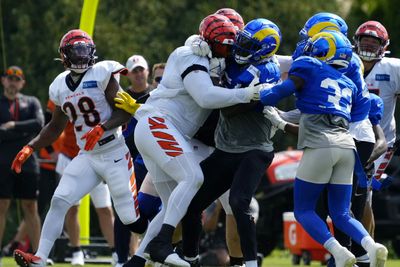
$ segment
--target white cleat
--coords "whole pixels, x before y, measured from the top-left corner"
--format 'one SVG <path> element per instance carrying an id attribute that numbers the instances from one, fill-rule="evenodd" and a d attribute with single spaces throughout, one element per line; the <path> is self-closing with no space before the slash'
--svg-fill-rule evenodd
<path id="1" fill-rule="evenodd" d="M 347 249 L 343 247 L 342 251 L 336 255 L 335 256 L 335 263 L 336 267 L 353 267 L 353 266 L 356 262 L 356 257 Z"/>
<path id="2" fill-rule="evenodd" d="M 384 245 L 377 243 L 376 242 L 372 250 L 368 252 L 370 260 L 370 267 L 384 267 L 387 259 L 388 254 L 388 250 L 387 249 Z"/>
<path id="3" fill-rule="evenodd" d="M 169 256 L 165 259 L 164 264 L 172 267 L 190 267 L 190 264 L 184 260 L 179 257 L 178 254 L 174 253 L 169 255 L 167 255 Z"/>
<path id="4" fill-rule="evenodd" d="M 81 251 L 77 251 L 73 253 L 72 254 L 71 265 L 74 266 L 84 266 L 85 262 L 84 261 L 84 256 L 83 251 L 79 250 Z"/>
<path id="5" fill-rule="evenodd" d="M 118 267 L 118 256 L 116 252 L 112 252 L 112 254 L 111 261 L 112 259 L 111 265 L 115 267 Z M 120 266 L 122 267 L 122 265 Z"/>

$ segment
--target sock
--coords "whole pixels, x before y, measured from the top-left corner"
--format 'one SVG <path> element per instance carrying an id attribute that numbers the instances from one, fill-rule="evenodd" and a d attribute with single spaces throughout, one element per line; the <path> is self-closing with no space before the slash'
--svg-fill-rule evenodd
<path id="1" fill-rule="evenodd" d="M 175 230 L 175 227 L 171 225 L 167 224 L 164 223 L 162 226 L 158 235 L 157 238 L 161 238 L 164 242 L 165 241 L 169 243 L 172 243 L 172 237 Z"/>
<path id="2" fill-rule="evenodd" d="M 243 265 L 243 259 L 244 261 L 243 257 L 236 257 L 230 256 L 230 266 L 238 265 L 239 266 Z"/>
<path id="3" fill-rule="evenodd" d="M 77 247 L 71 247 L 71 249 L 73 253 L 81 251 L 81 247 L 79 246 L 75 246 Z"/>
<path id="4" fill-rule="evenodd" d="M 375 241 L 373 240 L 371 236 L 367 236 L 365 237 L 361 240 L 361 244 L 364 249 L 368 252 L 372 250 L 370 249 L 373 249 L 374 244 L 375 246 Z"/>
<path id="5" fill-rule="evenodd" d="M 257 260 L 252 260 L 250 261 L 245 261 L 245 266 L 248 267 L 258 267 L 257 262 Z"/>
<path id="6" fill-rule="evenodd" d="M 333 237 L 329 238 L 323 245 L 333 256 L 335 252 L 342 249 L 342 247 L 338 241 Z"/>

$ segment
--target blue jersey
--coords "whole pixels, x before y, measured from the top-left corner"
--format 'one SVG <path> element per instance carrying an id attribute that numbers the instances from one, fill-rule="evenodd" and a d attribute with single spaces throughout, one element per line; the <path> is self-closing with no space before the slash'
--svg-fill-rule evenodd
<path id="1" fill-rule="evenodd" d="M 352 58 L 348 67 L 345 72 L 345 76 L 351 79 L 357 88 L 357 94 L 360 101 L 354 104 L 352 110 L 352 114 L 351 121 L 354 122 L 360 121 L 366 119 L 369 110 L 371 106 L 368 89 L 364 80 L 363 75 L 363 64 L 361 60 L 356 53 L 353 52 Z"/>
<path id="2" fill-rule="evenodd" d="M 363 77 L 363 65 L 361 60 L 356 53 L 353 52 L 351 60 L 349 65 L 345 72 L 345 75 L 352 80 L 355 85 L 357 86 L 357 90 L 356 94 L 360 95 L 359 99 L 362 101 L 356 103 L 357 107 L 354 107 L 352 113 L 351 122 L 355 122 L 360 121 L 366 119 L 371 104 L 368 95 L 369 95 L 367 87 Z M 303 55 L 303 51 L 305 46 L 307 42 L 307 38 L 297 43 L 296 48 L 292 56 L 293 60 L 294 60 Z"/>
<path id="3" fill-rule="evenodd" d="M 274 83 L 280 81 L 280 71 L 279 67 L 275 62 L 271 61 L 250 65 L 241 65 L 236 63 L 233 59 L 229 59 L 226 64 L 227 66 L 225 72 L 226 82 L 225 86 L 229 88 L 236 88 L 247 87 L 255 78 L 259 78 L 259 83 Z"/>
<path id="4" fill-rule="evenodd" d="M 384 106 L 383 100 L 378 96 L 375 94 L 370 94 L 371 106 L 369 113 L 369 120 L 370 120 L 372 125 L 376 125 L 379 124 L 383 114 Z"/>
<path id="5" fill-rule="evenodd" d="M 298 92 L 290 79 L 282 84 L 276 86 L 269 90 L 265 90 L 261 92 L 261 102 L 265 105 L 274 105 L 282 98 L 294 93 L 297 97 L 296 104 L 297 108 L 303 113 L 316 114 L 330 114 L 340 116 L 350 121 L 354 108 L 353 104 L 357 104 L 363 100 L 363 96 L 357 93 L 357 88 L 353 82 L 340 72 L 331 66 L 311 57 L 301 57 L 294 61 L 289 71 L 289 76 L 295 76 L 301 78 L 304 82 L 303 86 Z M 366 118 L 369 110 L 363 112 L 356 111 Z"/>
<path id="6" fill-rule="evenodd" d="M 300 91 L 296 91 L 295 94 L 297 98 L 296 103 L 297 108 L 303 113 L 318 114 L 331 114 L 343 117 L 350 121 L 351 119 L 351 114 L 352 96 L 356 94 L 357 89 L 353 82 L 334 68 L 312 57 L 300 57 L 294 61 L 289 71 L 289 76 L 296 76 L 300 78 L 304 81 L 304 86 Z"/>

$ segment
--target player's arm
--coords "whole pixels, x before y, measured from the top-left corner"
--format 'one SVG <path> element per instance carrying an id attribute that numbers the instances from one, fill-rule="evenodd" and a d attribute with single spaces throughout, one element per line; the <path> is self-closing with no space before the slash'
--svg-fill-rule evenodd
<path id="1" fill-rule="evenodd" d="M 278 102 L 282 99 L 291 95 L 297 90 L 301 90 L 304 84 L 304 80 L 301 78 L 290 74 L 289 78 L 282 83 L 274 86 L 270 89 L 262 90 L 260 93 L 260 100 L 263 105 L 268 106 L 276 106 Z"/>
<path id="2" fill-rule="evenodd" d="M 116 98 L 117 94 L 120 89 L 120 86 L 118 82 L 114 77 L 112 75 L 105 91 L 105 95 L 108 103 L 112 107 L 113 111 L 111 115 L 110 119 L 109 119 L 101 125 L 106 130 L 108 130 L 113 129 L 122 125 L 126 123 L 130 120 L 131 116 L 131 114 L 127 113 L 125 110 L 117 108 L 115 106 L 114 98 Z"/>
<path id="3" fill-rule="evenodd" d="M 207 109 L 214 109 L 226 107 L 236 104 L 243 103 L 247 103 L 258 98 L 259 94 L 258 92 L 260 87 L 254 87 L 254 86 L 238 89 L 230 89 L 214 86 L 207 70 L 204 66 L 198 64 L 199 70 L 194 68 L 198 65 L 193 65 L 186 70 L 182 75 L 184 87 L 200 107 Z"/>
<path id="4" fill-rule="evenodd" d="M 378 124 L 372 126 L 373 128 L 374 133 L 376 141 L 374 147 L 374 148 L 369 158 L 366 163 L 366 166 L 369 166 L 371 164 L 382 155 L 387 151 L 387 143 L 385 138 L 384 133 L 380 125 Z"/>
<path id="5" fill-rule="evenodd" d="M 68 118 L 63 112 L 59 106 L 56 106 L 52 118 L 48 124 L 44 126 L 44 127 L 37 136 L 28 143 L 28 145 L 24 146 L 14 159 L 11 168 L 13 170 L 17 173 L 20 173 L 22 168 L 23 163 L 29 158 L 34 151 L 50 145 L 58 138 L 64 129 L 68 121 Z"/>
<path id="6" fill-rule="evenodd" d="M 298 135 L 299 127 L 299 125 L 297 124 L 292 123 L 285 120 L 280 116 L 277 109 L 271 106 L 265 106 L 263 110 L 264 117 L 266 118 L 271 122 L 272 126 L 276 127 L 276 128 L 292 134 L 296 136 Z"/>
<path id="7" fill-rule="evenodd" d="M 27 144 L 31 147 L 35 150 L 38 150 L 44 147 L 51 145 L 60 136 L 66 125 L 68 121 L 67 115 L 62 111 L 60 106 L 56 106 L 51 119 L 49 123 L 43 127 L 39 134 Z"/>

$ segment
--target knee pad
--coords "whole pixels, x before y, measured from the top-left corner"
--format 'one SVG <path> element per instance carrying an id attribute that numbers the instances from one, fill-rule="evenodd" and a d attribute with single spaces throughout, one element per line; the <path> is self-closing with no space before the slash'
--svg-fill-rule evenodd
<path id="1" fill-rule="evenodd" d="M 65 210 L 65 212 L 71 207 L 74 205 L 68 202 L 68 201 L 61 197 L 54 195 L 52 199 L 51 200 L 51 207 L 57 210 Z"/>

